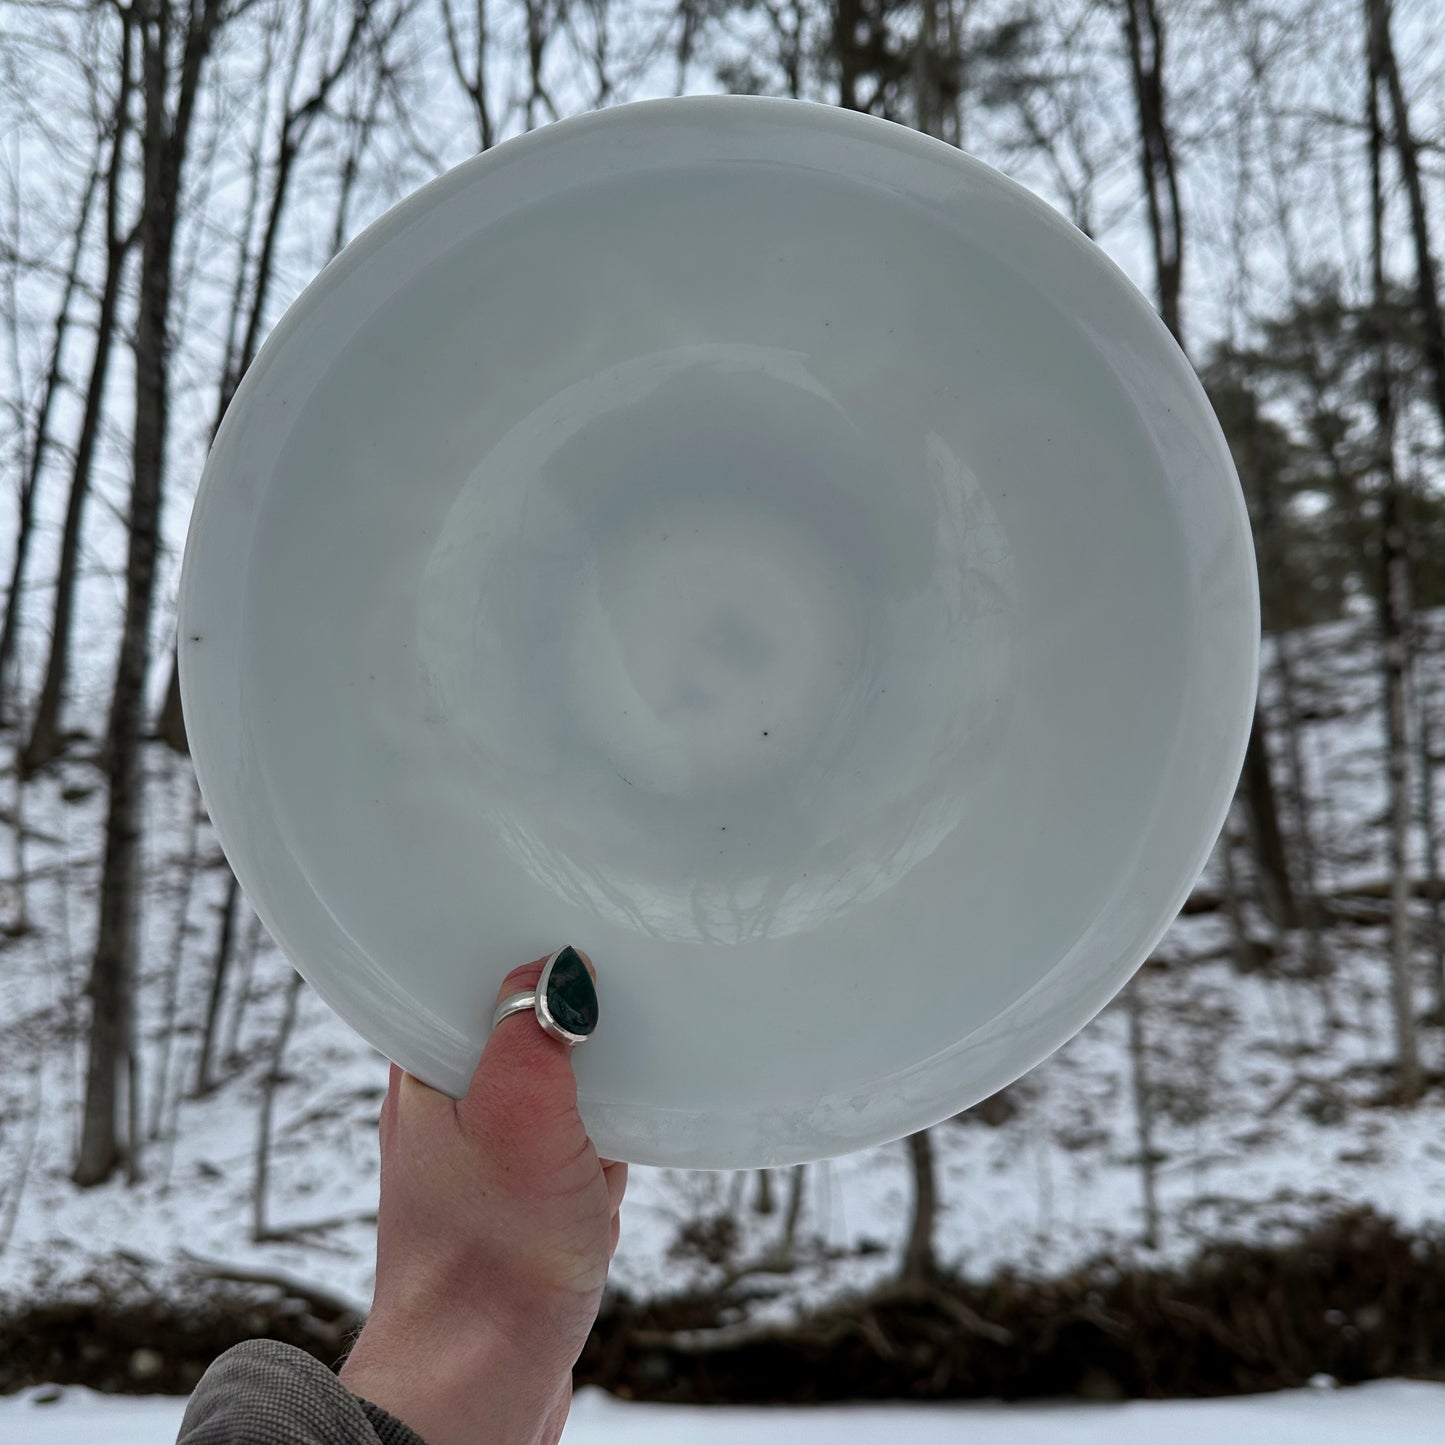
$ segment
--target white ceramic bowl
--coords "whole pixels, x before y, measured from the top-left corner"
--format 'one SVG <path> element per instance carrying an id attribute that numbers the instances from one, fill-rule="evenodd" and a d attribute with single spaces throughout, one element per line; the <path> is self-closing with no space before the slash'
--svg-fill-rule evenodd
<path id="1" fill-rule="evenodd" d="M 940 1120 L 1011 1081 L 1067 1039 L 1121 988 L 1180 908 L 1221 826 L 1242 759 L 1256 685 L 1258 604 L 1248 523 L 1225 443 L 1195 376 L 1148 304 L 1104 255 L 1032 194 L 950 147 L 890 123 L 804 102 L 702 97 L 635 104 L 546 127 L 457 167 L 380 218 L 313 281 L 276 329 L 242 384 L 211 451 L 190 531 L 181 590 L 181 688 L 204 799 L 238 878 L 281 947 L 322 996 L 381 1051 L 430 1084 L 460 1095 L 483 1046 L 498 983 L 509 968 L 571 942 L 589 951 L 600 973 L 601 1024 L 574 1056 L 584 1119 L 604 1156 L 701 1168 L 777 1165 L 878 1143 Z"/>

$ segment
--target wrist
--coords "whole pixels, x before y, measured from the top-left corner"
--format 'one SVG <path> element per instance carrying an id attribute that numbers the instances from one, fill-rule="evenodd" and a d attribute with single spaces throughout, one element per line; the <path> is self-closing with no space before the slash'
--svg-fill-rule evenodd
<path id="1" fill-rule="evenodd" d="M 396 1416 L 431 1445 L 544 1445 L 555 1437 L 550 1428 L 570 1397 L 571 1365 L 521 1354 L 512 1342 L 488 1327 L 447 1333 L 437 1329 L 435 1318 L 413 1323 L 374 1311 L 340 1371 L 340 1379 L 352 1392 Z"/>

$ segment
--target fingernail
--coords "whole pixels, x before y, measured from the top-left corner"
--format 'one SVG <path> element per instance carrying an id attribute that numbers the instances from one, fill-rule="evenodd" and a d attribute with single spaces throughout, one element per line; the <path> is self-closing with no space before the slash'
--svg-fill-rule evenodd
<path id="1" fill-rule="evenodd" d="M 545 989 L 546 1006 L 557 1023 L 573 1034 L 588 1036 L 596 1029 L 599 1010 L 596 989 L 583 959 L 575 948 L 568 946 L 562 949 L 549 969 Z"/>

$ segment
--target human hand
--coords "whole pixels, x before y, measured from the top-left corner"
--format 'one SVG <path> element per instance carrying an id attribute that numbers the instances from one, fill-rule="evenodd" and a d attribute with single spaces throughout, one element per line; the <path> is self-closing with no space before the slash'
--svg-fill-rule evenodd
<path id="1" fill-rule="evenodd" d="M 340 1374 L 348 1388 L 397 1416 L 433 1445 L 555 1445 L 571 1402 L 571 1371 L 595 1319 L 618 1234 L 627 1164 L 599 1159 L 579 1116 L 569 1049 L 523 1015 L 502 1021 L 489 1038 L 466 1098 L 455 1102 L 394 1067 L 380 1119 L 381 1177 L 375 1297 L 372 1313 Z M 545 958 L 512 970 L 497 997 L 537 986 Z"/>

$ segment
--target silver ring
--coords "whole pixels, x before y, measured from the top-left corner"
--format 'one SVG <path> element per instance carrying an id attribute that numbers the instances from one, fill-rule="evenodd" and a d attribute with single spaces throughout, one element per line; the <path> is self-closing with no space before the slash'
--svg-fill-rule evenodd
<path id="1" fill-rule="evenodd" d="M 545 1033 L 570 1046 L 585 1042 L 595 1030 L 598 1010 L 595 987 L 585 964 L 572 946 L 566 946 L 549 957 L 535 989 L 516 992 L 504 997 L 493 1012 L 492 1029 L 510 1015 L 525 1012 L 532 1013 Z"/>

